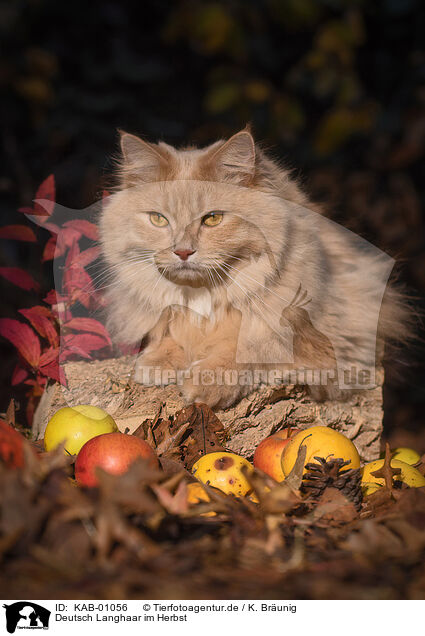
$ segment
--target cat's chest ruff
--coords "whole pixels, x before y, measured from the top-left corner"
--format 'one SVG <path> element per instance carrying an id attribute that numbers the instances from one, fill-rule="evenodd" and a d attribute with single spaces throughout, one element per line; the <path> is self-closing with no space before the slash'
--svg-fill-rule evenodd
<path id="1" fill-rule="evenodd" d="M 196 293 L 191 294 L 188 300 L 187 308 L 190 310 L 189 315 L 196 314 L 204 318 L 210 318 L 213 312 L 213 304 L 211 294 L 209 290 L 205 288 L 202 288 L 198 290 L 192 290 Z"/>
<path id="2" fill-rule="evenodd" d="M 188 288 L 183 291 L 178 301 L 173 304 L 177 314 L 191 325 L 207 331 L 215 326 L 224 316 L 228 308 L 226 300 L 221 294 L 212 292 L 204 287 L 201 288 Z"/>
<path id="3" fill-rule="evenodd" d="M 213 305 L 211 293 L 206 287 L 196 288 L 191 288 L 189 287 L 181 293 L 179 304 L 183 307 L 188 310 L 187 314 L 190 320 L 196 324 L 197 323 L 204 318 L 210 318 L 212 311 Z"/>

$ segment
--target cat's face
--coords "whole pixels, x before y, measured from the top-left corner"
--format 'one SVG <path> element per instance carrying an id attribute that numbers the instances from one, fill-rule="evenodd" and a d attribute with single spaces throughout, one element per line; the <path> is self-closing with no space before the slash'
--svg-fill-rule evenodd
<path id="1" fill-rule="evenodd" d="M 237 199 L 237 191 L 232 194 L 232 188 L 226 188 L 224 192 L 212 184 L 208 188 L 204 182 L 169 181 L 160 185 L 140 188 L 128 220 L 130 229 L 124 251 L 128 250 L 135 255 L 151 255 L 152 261 L 159 273 L 174 283 L 196 287 L 217 284 L 231 274 L 231 267 L 259 256 L 264 250 L 264 239 L 257 227 L 244 217 Z"/>
<path id="2" fill-rule="evenodd" d="M 264 194 L 246 186 L 255 169 L 254 147 L 250 133 L 241 132 L 226 143 L 215 144 L 206 149 L 178 151 L 164 144 L 154 147 L 128 135 L 123 136 L 124 170 L 125 187 L 113 197 L 102 218 L 101 231 L 104 255 L 109 262 L 126 264 L 126 280 L 138 284 L 138 272 L 141 279 L 153 282 L 156 275 L 176 285 L 209 288 L 227 283 L 234 278 L 236 270 L 267 253 L 270 235 L 281 235 L 282 218 L 277 219 L 263 210 L 268 204 Z"/>

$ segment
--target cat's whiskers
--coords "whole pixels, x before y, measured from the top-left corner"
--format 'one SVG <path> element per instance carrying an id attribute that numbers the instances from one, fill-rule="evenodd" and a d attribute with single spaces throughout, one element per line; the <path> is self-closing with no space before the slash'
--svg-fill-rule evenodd
<path id="1" fill-rule="evenodd" d="M 142 272 L 151 267 L 152 263 L 150 263 L 144 267 L 138 269 L 131 272 L 130 275 L 126 275 L 125 284 L 132 281 L 139 276 Z M 115 280 L 107 285 L 103 285 L 99 287 L 95 287 L 94 292 L 98 292 L 108 288 L 113 287 L 117 285 L 117 280 Z M 126 264 L 120 264 L 119 271 L 126 267 Z M 127 264 L 129 266 L 133 267 L 134 264 Z"/>
<path id="2" fill-rule="evenodd" d="M 124 266 L 132 266 L 145 263 L 153 262 L 152 256 L 139 257 L 131 256 L 118 263 L 108 265 L 100 272 L 98 276 L 94 277 L 93 280 L 96 280 L 103 276 L 108 274 L 114 271 L 119 271 Z"/>
<path id="3" fill-rule="evenodd" d="M 240 274 L 244 276 L 264 289 L 281 300 L 285 303 L 284 307 L 288 306 L 291 302 L 289 300 L 282 297 L 278 294 L 272 289 L 263 284 L 259 281 L 258 280 L 253 278 L 247 274 L 242 270 L 233 267 L 229 264 L 226 265 Z"/>
<path id="4" fill-rule="evenodd" d="M 170 267 L 169 264 L 167 267 L 166 265 L 164 269 L 165 270 L 161 271 L 158 270 L 159 276 L 148 297 L 145 302 L 145 305 L 151 304 L 153 297 L 154 292 L 158 284 L 161 280 L 165 278 L 165 274 L 166 274 Z"/>
<path id="5" fill-rule="evenodd" d="M 247 298 L 252 302 L 252 297 L 251 299 L 249 295 L 248 297 L 247 291 L 242 288 L 230 275 L 227 271 L 226 274 L 242 291 Z M 281 339 L 281 334 L 274 329 L 270 324 L 269 326 Z M 258 306 L 254 304 L 255 308 L 257 309 L 261 316 L 262 316 L 262 312 Z M 217 267 L 222 268 L 222 265 L 219 263 L 217 263 Z M 254 341 L 251 337 L 251 342 L 255 342 Z M 221 278 L 220 274 L 218 274 L 220 277 Z"/>
<path id="6" fill-rule="evenodd" d="M 252 290 L 248 290 L 244 288 L 247 296 L 251 302 L 253 296 L 263 305 L 265 309 L 267 309 L 270 313 L 275 315 L 278 320 L 280 320 L 280 314 L 262 298 L 259 294 Z M 232 277 L 227 270 L 227 274 L 232 281 L 238 284 L 236 280 Z M 258 305 L 255 305 L 257 308 L 258 309 Z M 263 315 L 262 313 L 261 311 L 261 315 Z M 225 265 L 222 266 L 226 267 Z"/>
<path id="7" fill-rule="evenodd" d="M 262 302 L 265 308 L 274 313 L 280 320 L 280 315 L 276 313 L 273 309 L 267 305 L 263 299 L 254 292 L 249 292 L 234 279 L 227 270 L 226 274 L 241 290 L 247 298 L 252 305 L 256 308 L 260 316 L 264 319 L 263 313 L 258 305 L 254 301 L 251 294 L 254 294 L 257 299 Z M 268 321 L 267 323 L 271 330 L 281 339 L 283 334 L 277 331 Z M 221 269 L 223 268 L 224 264 L 217 263 L 217 266 Z"/>
<path id="8" fill-rule="evenodd" d="M 220 264 L 217 260 L 216 265 L 226 276 L 232 280 L 234 284 L 236 284 L 246 298 L 251 302 L 252 302 L 252 298 L 248 295 L 248 290 L 247 290 L 242 286 L 231 276 L 229 272 L 224 269 L 224 264 Z"/>
<path id="9" fill-rule="evenodd" d="M 221 263 L 216 259 L 212 259 L 216 267 L 220 269 L 224 275 L 228 276 L 234 283 L 238 285 L 238 282 L 234 278 L 230 276 L 229 269 L 231 266 L 227 263 Z M 259 295 L 255 292 L 250 290 L 249 294 L 250 293 L 256 296 L 260 301 L 264 302 Z M 245 295 L 249 298 L 247 289 L 240 287 L 244 291 Z M 231 268 L 236 270 L 239 274 L 239 270 L 235 268 Z M 220 275 L 220 278 L 224 284 L 224 281 Z M 216 269 L 216 273 L 218 273 Z"/>
<path id="10" fill-rule="evenodd" d="M 239 269 L 232 266 L 228 263 L 226 263 L 227 267 L 235 271 L 242 276 L 244 276 L 264 289 L 271 294 L 283 301 L 285 304 L 282 309 L 282 310 L 289 306 L 291 301 L 285 299 L 275 292 L 272 289 L 261 283 L 257 280 L 251 277 L 242 270 Z M 309 324 L 309 320 L 305 318 L 300 314 L 299 318 L 303 323 Z M 267 306 L 265 302 L 261 297 L 257 295 L 259 299 Z M 255 293 L 254 291 L 250 292 L 251 293 Z"/>
<path id="11" fill-rule="evenodd" d="M 142 259 L 131 259 L 131 258 L 123 263 L 108 265 L 102 269 L 103 270 L 96 275 L 91 277 L 91 281 L 94 286 L 115 272 L 120 271 L 121 268 L 126 265 L 132 266 L 136 263 L 142 263 L 149 262 L 150 259 L 146 258 Z M 87 283 L 87 290 L 91 284 L 92 283 Z"/>
<path id="12" fill-rule="evenodd" d="M 248 290 L 247 288 L 247 296 L 249 293 L 249 296 L 253 295 L 257 300 L 263 304 L 265 308 L 269 310 L 272 313 L 279 319 L 280 319 L 281 314 L 279 313 L 261 297 L 258 293 L 253 290 Z M 237 282 L 230 275 L 228 268 L 231 267 L 227 264 L 223 264 L 223 268 L 227 268 L 227 272 L 230 278 L 235 282 Z M 242 273 L 238 270 L 235 270 L 240 274 Z"/>
<path id="13" fill-rule="evenodd" d="M 83 293 L 87 293 L 89 296 L 93 296 L 107 288 L 111 287 L 116 285 L 116 281 L 109 284 L 100 286 L 94 283 L 101 281 L 103 275 L 108 275 L 115 270 L 119 270 L 123 267 L 129 267 L 134 265 L 134 262 L 128 262 L 126 263 L 120 263 L 116 265 L 109 266 L 97 277 L 91 277 L 91 281 L 84 286 L 79 291 Z M 125 280 L 133 280 L 136 274 L 138 274 L 145 269 L 149 268 L 149 265 L 141 269 L 138 269 L 134 274 Z M 92 316 L 97 312 L 97 307 L 89 312 L 89 316 Z M 139 260 L 139 262 L 147 262 L 145 261 Z"/>
<path id="14" fill-rule="evenodd" d="M 139 259 L 140 257 L 144 258 L 148 256 L 152 256 L 155 252 L 152 250 L 140 250 L 135 254 L 131 256 L 131 255 L 125 260 L 136 258 L 134 259 Z M 99 267 L 99 263 L 96 262 L 101 258 L 100 254 L 95 260 L 95 261 L 85 266 L 85 270 L 88 271 Z M 120 263 L 117 264 L 109 265 L 109 267 L 119 267 Z"/>
<path id="15" fill-rule="evenodd" d="M 258 294 L 254 291 L 253 290 L 249 290 L 249 294 L 251 295 L 252 294 L 256 297 L 259 302 L 261 302 L 268 311 L 275 315 L 279 321 L 279 323 L 282 316 L 282 312 L 276 312 L 276 310 L 270 305 Z M 306 324 L 309 324 L 309 319 L 305 318 L 304 318 L 301 313 L 298 317 L 298 319 Z M 244 274 L 240 270 L 236 270 L 240 274 Z M 230 278 L 230 273 L 229 276 Z"/>

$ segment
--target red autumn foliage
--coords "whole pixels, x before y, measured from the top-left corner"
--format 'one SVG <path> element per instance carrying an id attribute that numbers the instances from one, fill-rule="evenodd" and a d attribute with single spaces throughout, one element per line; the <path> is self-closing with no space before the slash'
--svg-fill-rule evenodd
<path id="1" fill-rule="evenodd" d="M 4 421 L 0 419 L 0 457 L 8 469 L 9 468 L 22 468 L 24 465 L 24 453 L 23 448 L 25 440 L 22 435 L 11 426 Z"/>
<path id="2" fill-rule="evenodd" d="M 45 245 L 42 257 L 42 262 L 43 262 L 54 259 L 55 257 L 56 248 L 57 240 L 56 236 L 51 236 L 48 240 Z M 60 256 L 59 252 L 56 256 Z"/>
<path id="3" fill-rule="evenodd" d="M 33 290 L 39 290 L 39 285 L 32 277 L 29 273 L 25 271 L 20 268 L 12 267 L 0 267 L 0 275 L 6 279 L 10 282 L 23 289 L 28 291 Z"/>
<path id="4" fill-rule="evenodd" d="M 11 225 L 0 228 L 0 238 L 14 240 L 19 240 L 29 242 L 36 242 L 37 238 L 35 234 L 31 228 L 26 226 L 18 225 Z"/>
<path id="5" fill-rule="evenodd" d="M 34 307 L 18 310 L 30 323 L 34 329 L 54 347 L 59 347 L 59 337 L 56 325 L 50 309 L 44 306 L 34 306 Z"/>
<path id="6" fill-rule="evenodd" d="M 96 334 L 104 339 L 107 344 L 112 345 L 111 339 L 109 334 L 106 328 L 98 321 L 92 318 L 86 317 L 73 317 L 63 325 L 65 329 L 69 329 Z"/>
<path id="7" fill-rule="evenodd" d="M 34 332 L 29 326 L 14 319 L 5 318 L 0 320 L 0 331 L 1 335 L 12 343 L 16 348 L 20 355 L 24 360 L 32 369 L 37 368 L 41 353 L 40 340 Z"/>
<path id="8" fill-rule="evenodd" d="M 78 219 L 74 219 L 64 223 L 64 227 L 73 229 L 78 233 L 80 233 L 90 239 L 94 240 L 98 240 L 98 230 L 97 226 L 90 222 L 86 220 Z"/>
<path id="9" fill-rule="evenodd" d="M 23 207 L 17 211 L 42 217 L 46 217 L 45 221 L 53 213 L 56 198 L 55 183 L 54 175 L 52 174 L 47 177 L 41 184 L 37 190 L 34 200 L 34 204 L 33 208 Z M 43 204 L 40 204 L 42 200 Z"/>
<path id="10" fill-rule="evenodd" d="M 91 359 L 93 352 L 106 352 L 112 345 L 108 330 L 95 318 L 73 315 L 74 308 L 81 312 L 82 307 L 91 311 L 102 304 L 91 277 L 85 268 L 99 257 L 101 251 L 97 245 L 87 246 L 87 242 L 96 241 L 98 237 L 98 226 L 85 219 L 71 218 L 60 226 L 51 218 L 55 207 L 55 178 L 51 174 L 37 189 L 33 207 L 20 208 L 19 211 L 37 219 L 36 224 L 49 231 L 51 235 L 46 241 L 44 233 L 39 235 L 30 227 L 23 225 L 10 225 L 0 229 L 0 239 L 36 242 L 40 245 L 40 259 L 42 263 L 51 260 L 62 259 L 58 267 L 64 270 L 61 289 L 43 290 L 43 303 L 20 309 L 19 313 L 30 324 L 11 318 L 0 319 L 0 335 L 13 344 L 17 351 L 20 360 L 13 371 L 11 385 L 25 384 L 30 387 L 27 393 L 27 419 L 30 424 L 37 403 L 48 381 L 56 381 L 66 385 L 66 378 L 59 363 L 76 357 Z M 41 285 L 25 270 L 15 267 L 0 267 L 0 275 L 11 283 L 27 291 L 41 291 Z M 79 241 L 84 239 L 84 250 L 80 249 Z"/>

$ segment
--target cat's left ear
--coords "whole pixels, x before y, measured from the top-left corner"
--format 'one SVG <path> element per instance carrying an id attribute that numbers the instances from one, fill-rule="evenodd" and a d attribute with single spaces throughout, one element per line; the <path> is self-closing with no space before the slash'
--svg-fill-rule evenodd
<path id="1" fill-rule="evenodd" d="M 222 178 L 226 181 L 240 185 L 246 185 L 253 179 L 255 171 L 255 145 L 254 140 L 251 134 L 248 130 L 243 130 L 233 136 L 215 151 L 210 160 L 211 164 Z"/>
<path id="2" fill-rule="evenodd" d="M 142 181 L 149 182 L 158 179 L 161 171 L 166 163 L 166 161 L 156 145 L 148 143 L 136 136 L 119 130 L 121 136 L 120 141 L 122 154 L 121 173 L 124 181 L 129 185 Z"/>

